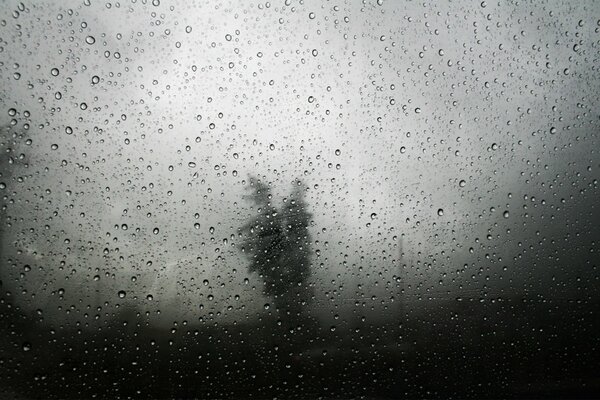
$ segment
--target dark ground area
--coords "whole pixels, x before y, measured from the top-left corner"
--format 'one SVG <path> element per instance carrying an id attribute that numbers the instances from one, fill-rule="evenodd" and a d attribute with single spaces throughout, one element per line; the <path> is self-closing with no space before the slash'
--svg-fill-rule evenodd
<path id="1" fill-rule="evenodd" d="M 319 326 L 307 320 L 278 325 L 273 318 L 242 325 L 181 324 L 171 331 L 156 330 L 147 325 L 148 317 L 127 311 L 114 317 L 114 321 L 101 329 L 51 326 L 23 314 L 5 299 L 1 305 L 0 386 L 5 399 L 110 399 L 277 398 L 324 399 L 453 398 L 569 398 L 588 399 L 600 397 L 599 303 L 589 301 L 525 301 L 521 299 L 498 301 L 423 301 L 416 304 L 419 311 L 408 311 L 387 325 L 376 325 L 361 321 L 340 323 L 335 328 Z"/>

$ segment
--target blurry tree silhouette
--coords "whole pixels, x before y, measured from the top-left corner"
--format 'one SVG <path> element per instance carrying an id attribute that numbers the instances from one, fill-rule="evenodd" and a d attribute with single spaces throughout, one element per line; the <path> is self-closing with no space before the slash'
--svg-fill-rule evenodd
<path id="1" fill-rule="evenodd" d="M 288 315 L 292 318 L 302 316 L 303 307 L 312 299 L 312 289 L 308 284 L 308 279 L 310 275 L 310 244 L 311 240 L 308 228 L 311 217 L 304 199 L 303 182 L 298 181 L 289 198 L 284 199 L 284 208 L 280 211 L 273 205 L 271 191 L 268 185 L 250 176 L 252 194 L 248 196 L 256 206 L 257 214 L 248 221 L 242 229 L 245 236 L 243 243 L 243 251 L 250 260 L 249 272 L 257 272 L 263 280 L 265 287 L 265 294 L 273 299 L 274 305 L 282 317 Z"/>

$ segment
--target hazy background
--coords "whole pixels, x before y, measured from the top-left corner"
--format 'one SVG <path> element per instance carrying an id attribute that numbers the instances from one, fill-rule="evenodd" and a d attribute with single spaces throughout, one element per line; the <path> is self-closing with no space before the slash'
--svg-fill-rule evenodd
<path id="1" fill-rule="evenodd" d="M 345 299 L 376 296 L 384 302 L 397 293 L 396 276 L 408 295 L 438 292 L 460 296 L 460 288 L 498 293 L 510 286 L 517 294 L 527 283 L 546 293 L 578 286 L 571 279 L 592 268 L 584 263 L 551 263 L 555 270 L 530 264 L 516 267 L 514 259 L 529 249 L 541 260 L 547 257 L 539 241 L 563 239 L 549 231 L 581 201 L 591 207 L 598 163 L 598 7 L 592 2 L 508 5 L 390 2 L 220 3 L 193 7 L 184 2 L 91 2 L 72 2 L 5 3 L 2 26 L 4 124 L 17 123 L 10 131 L 22 135 L 13 146 L 27 158 L 28 169 L 16 167 L 4 190 L 6 213 L 12 224 L 3 237 L 6 251 L 37 252 L 39 260 L 27 277 L 16 279 L 19 268 L 2 267 L 8 286 L 28 291 L 18 300 L 34 309 L 45 303 L 54 317 L 66 317 L 54 308 L 52 292 L 64 287 L 71 302 L 118 302 L 117 291 L 127 290 L 127 300 L 142 305 L 147 294 L 155 296 L 153 306 L 172 316 L 171 306 L 188 318 L 196 318 L 198 300 L 210 292 L 219 297 L 211 305 L 217 310 L 233 305 L 221 318 L 240 319 L 258 312 L 264 302 L 236 247 L 237 230 L 252 211 L 242 197 L 249 173 L 268 181 L 282 198 L 297 177 L 309 185 L 308 202 L 313 213 L 314 283 L 318 299 L 342 307 Z M 589 208 L 575 223 L 583 229 L 594 229 Z M 234 294 L 244 295 L 236 305 L 230 300 Z M 555 273 L 561 282 L 547 285 Z"/>

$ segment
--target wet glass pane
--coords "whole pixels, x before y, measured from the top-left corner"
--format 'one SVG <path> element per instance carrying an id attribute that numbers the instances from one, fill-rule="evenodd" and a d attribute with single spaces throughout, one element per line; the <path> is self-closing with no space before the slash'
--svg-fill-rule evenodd
<path id="1" fill-rule="evenodd" d="M 600 221 L 598 184 L 600 115 L 600 3 L 593 1 L 502 2 L 357 0 L 323 1 L 304 0 L 199 2 L 156 0 L 3 1 L 0 11 L 0 399 L 208 399 L 583 398 L 599 398 Z"/>

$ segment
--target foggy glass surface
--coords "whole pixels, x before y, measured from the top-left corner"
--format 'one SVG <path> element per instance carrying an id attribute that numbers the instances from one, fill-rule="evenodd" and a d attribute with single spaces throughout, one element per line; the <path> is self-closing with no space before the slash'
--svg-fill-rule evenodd
<path id="1" fill-rule="evenodd" d="M 207 2 L 143 0 L 5 1 L 0 8 L 0 399 L 230 399 L 599 398 L 600 293 L 599 262 L 600 3 L 596 1 L 320 1 L 306 0 Z"/>

